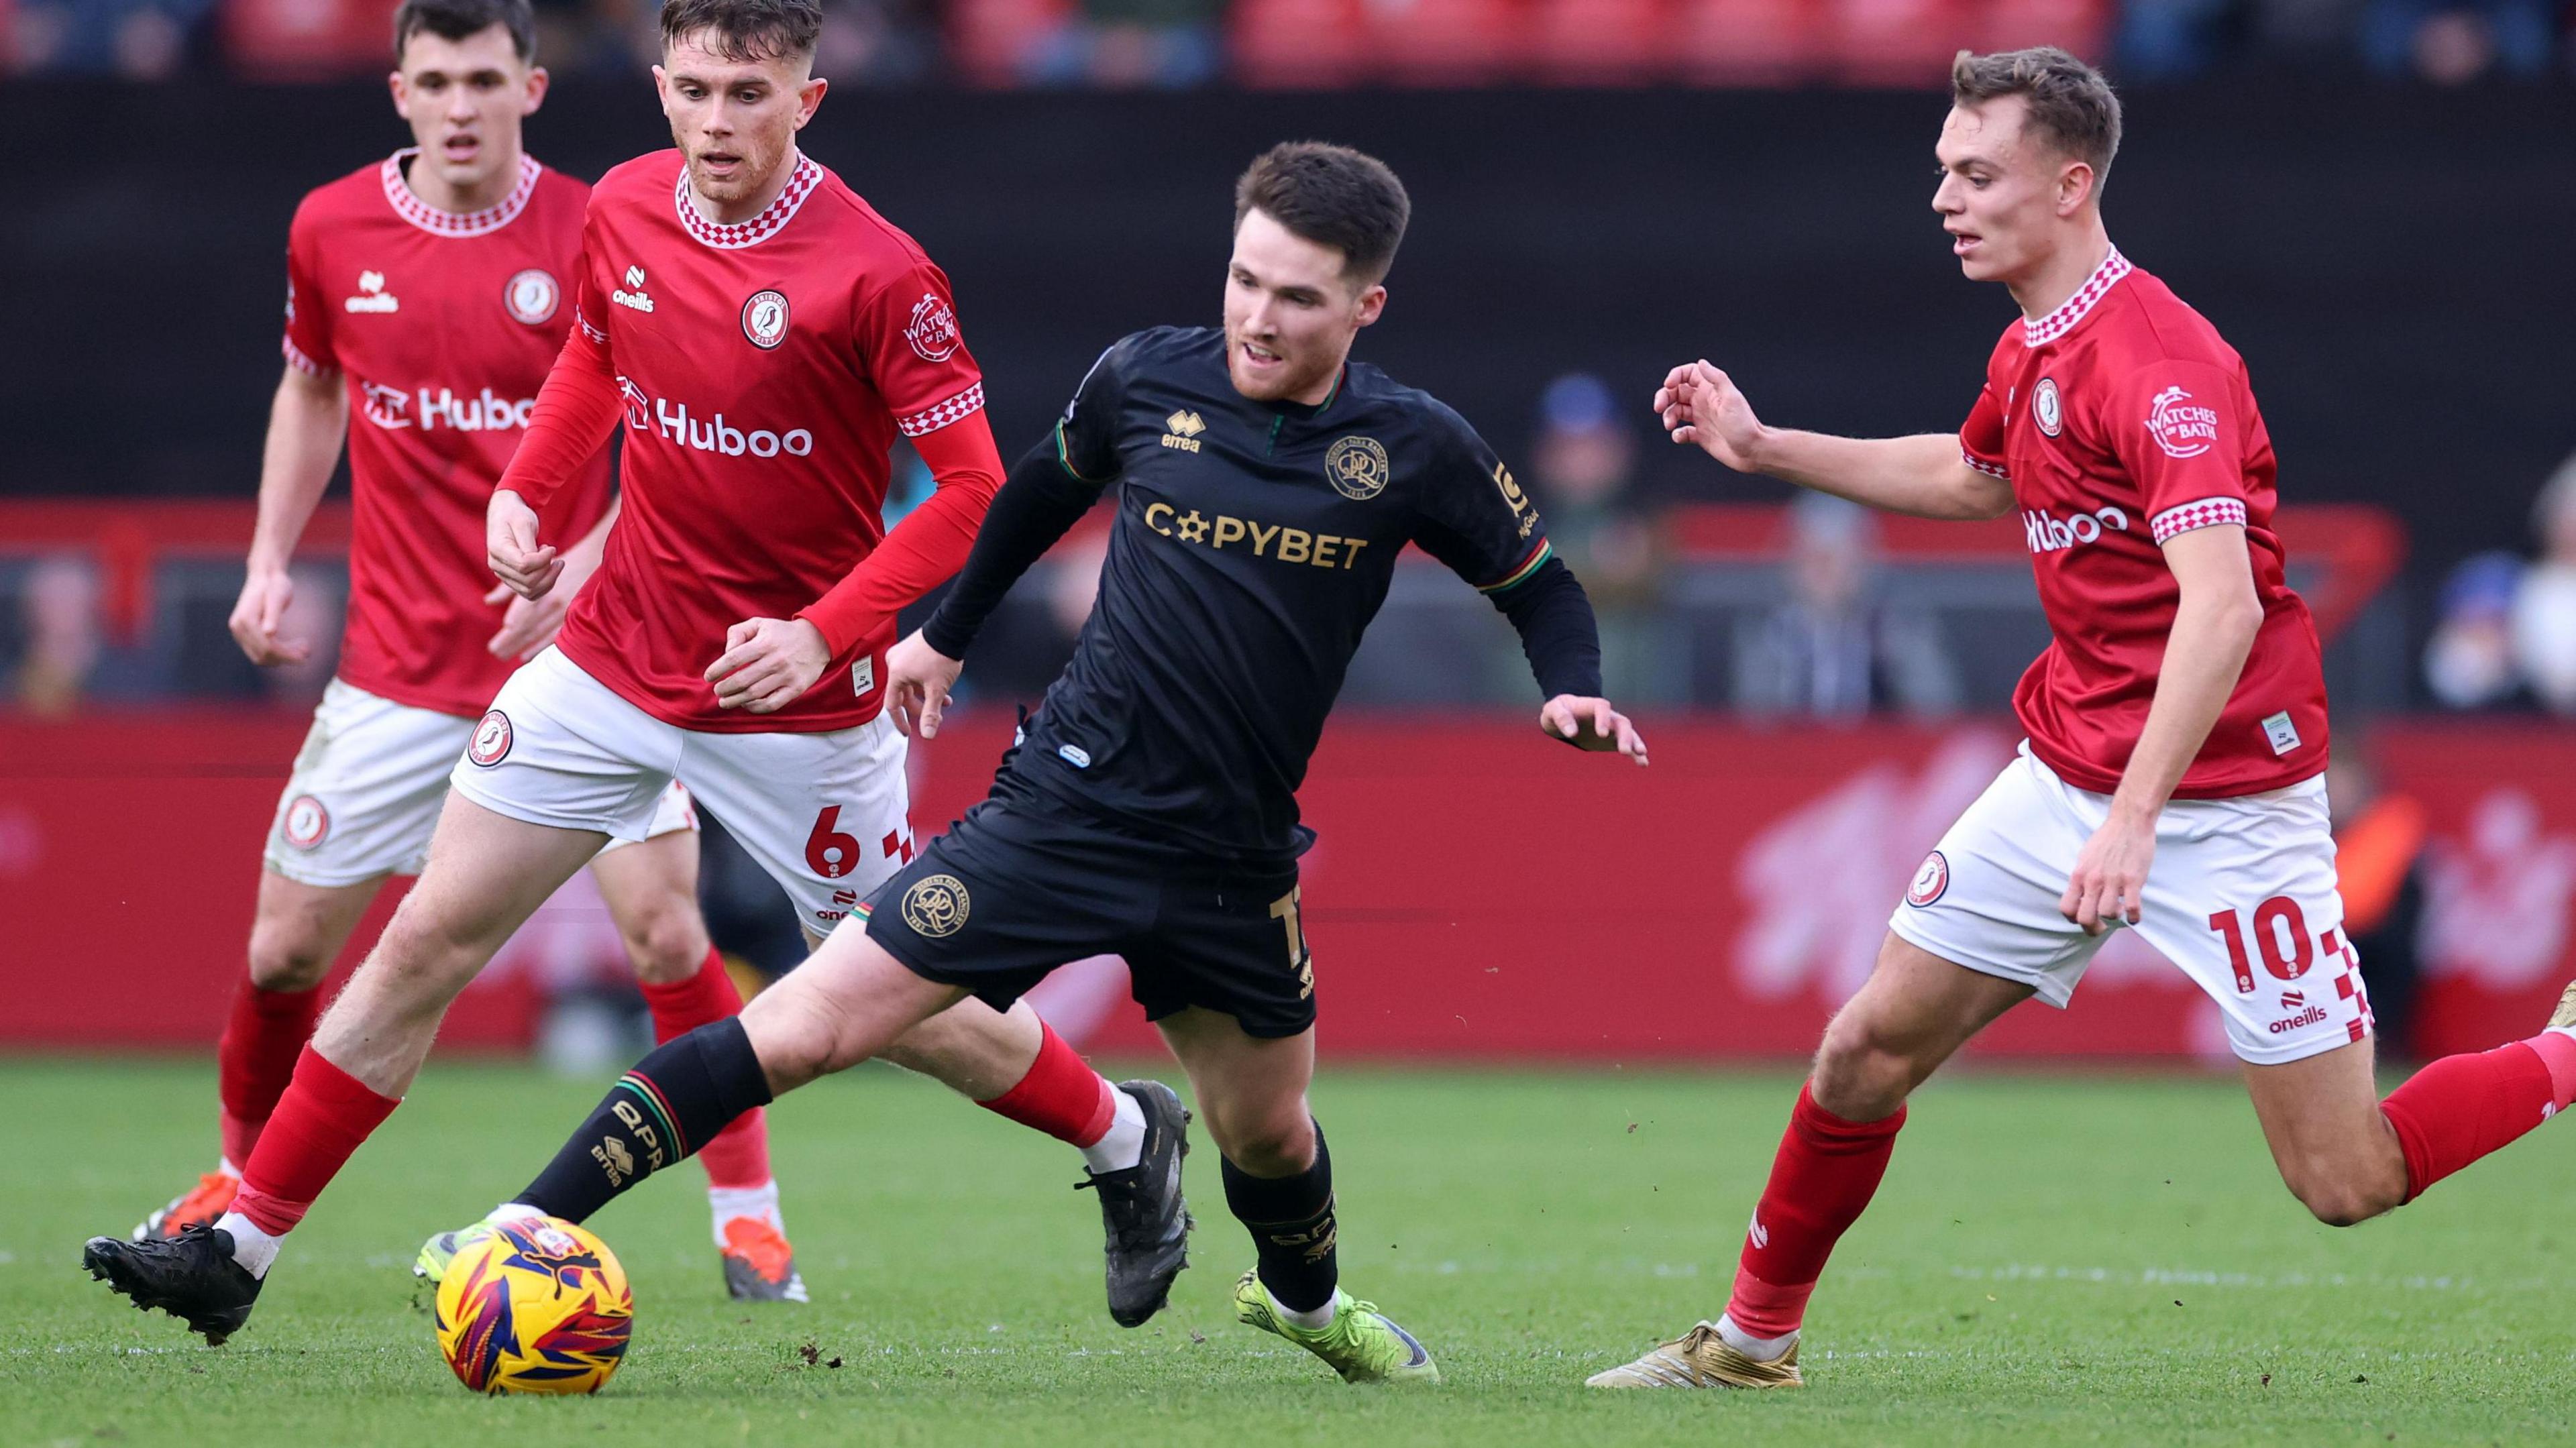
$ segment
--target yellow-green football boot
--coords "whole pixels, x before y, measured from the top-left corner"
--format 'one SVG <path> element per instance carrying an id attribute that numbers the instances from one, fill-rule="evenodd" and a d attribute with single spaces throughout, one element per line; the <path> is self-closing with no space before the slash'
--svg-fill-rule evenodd
<path id="1" fill-rule="evenodd" d="M 1319 1331 L 1301 1328 L 1279 1316 L 1255 1272 L 1245 1273 L 1234 1293 L 1239 1322 L 1270 1332 L 1312 1352 L 1335 1369 L 1346 1382 L 1437 1384 L 1441 1379 L 1435 1363 L 1417 1339 L 1386 1316 L 1372 1303 L 1353 1299 L 1346 1291 L 1336 1290 L 1334 1319 Z"/>

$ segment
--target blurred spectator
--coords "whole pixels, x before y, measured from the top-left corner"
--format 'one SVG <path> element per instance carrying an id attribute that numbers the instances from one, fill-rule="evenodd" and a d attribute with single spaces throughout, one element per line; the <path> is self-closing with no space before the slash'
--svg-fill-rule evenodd
<path id="1" fill-rule="evenodd" d="M 2576 714 L 2576 457 L 2569 458 L 2545 485 L 2534 507 L 2534 528 L 2543 549 L 2540 560 L 2523 572 L 2511 605 L 2512 656 L 2522 680 L 2553 713 Z"/>
<path id="2" fill-rule="evenodd" d="M 1678 674 L 1657 667 L 1661 657 L 1658 607 L 1662 600 L 1666 560 L 1656 531 L 1630 494 L 1636 460 L 1635 435 L 1620 419 L 1610 389 L 1599 377 L 1577 373 L 1558 378 L 1542 393 L 1538 431 L 1531 453 L 1535 490 L 1551 543 L 1591 596 L 1600 628 L 1604 685 L 1609 697 L 1643 703 L 1668 701 L 1676 691 L 1659 686 Z"/>
<path id="3" fill-rule="evenodd" d="M 132 80 L 162 80 L 176 75 L 188 61 L 193 40 L 215 6 L 215 0 L 22 0 L 13 6 L 0 7 L 0 18 L 9 19 L 11 34 L 0 50 L 13 70 L 113 75 Z"/>
<path id="4" fill-rule="evenodd" d="M 842 85 L 887 86 L 917 83 L 932 73 L 940 55 L 934 0 L 826 0 L 825 21 L 815 60 L 816 73 Z"/>
<path id="5" fill-rule="evenodd" d="M 2387 77 L 2415 76 L 2442 85 L 2466 84 L 2494 69 L 2529 78 L 2547 72 L 2554 47 L 2552 0 L 2372 0 L 2360 26 L 2361 51 L 2368 66 Z"/>
<path id="6" fill-rule="evenodd" d="M 1789 597 L 1768 614 L 1738 623 L 1735 658 L 1735 703 L 1749 714 L 1849 719 L 1892 708 L 1919 717 L 1956 712 L 1962 694 L 1957 669 L 1929 613 L 1891 608 L 1875 594 L 1877 524 L 1866 508 L 1821 494 L 1802 493 L 1790 508 L 1791 537 L 1786 569 Z"/>
<path id="7" fill-rule="evenodd" d="M 2474 556 L 2456 567 L 2441 589 L 2438 617 L 2424 657 L 2425 680 L 2436 700 L 2449 709 L 2468 710 L 2526 707 L 2531 702 L 2515 662 L 2511 617 L 2525 564 L 2510 553 L 2490 552 Z"/>
<path id="8" fill-rule="evenodd" d="M 2151 82 L 2186 79 L 2207 70 L 2222 44 L 2221 24 L 2234 7 L 2231 0 L 2133 0 L 2122 9 L 2114 44 L 2122 80 Z"/>
<path id="9" fill-rule="evenodd" d="M 57 716 L 75 711 L 102 653 L 99 577 L 89 563 L 77 557 L 58 555 L 41 559 L 28 571 L 22 590 L 24 653 L 11 681 L 11 694 L 21 708 L 38 715 Z"/>
<path id="10" fill-rule="evenodd" d="M 1192 87 L 1216 78 L 1224 62 L 1220 28 L 1227 0 L 1084 0 L 1078 12 L 1032 49 L 1026 64 L 1030 79 L 1040 84 L 1065 85 L 1085 84 L 1112 89 Z"/>
<path id="11" fill-rule="evenodd" d="M 2416 990 L 2421 974 L 2418 941 L 2424 906 L 2423 855 L 2429 832 L 2426 812 L 2421 802 L 2401 792 L 2383 789 L 2367 739 L 2348 732 L 2338 735 L 2327 778 L 2346 934 L 2358 958 L 2384 1061 L 2417 1060 L 2411 1046 Z"/>

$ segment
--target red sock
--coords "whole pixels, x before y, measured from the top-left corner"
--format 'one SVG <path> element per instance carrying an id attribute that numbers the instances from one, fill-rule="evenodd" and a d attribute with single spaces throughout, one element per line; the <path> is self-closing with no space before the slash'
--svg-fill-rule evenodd
<path id="1" fill-rule="evenodd" d="M 1799 1330 L 1808 1300 L 1836 1242 L 1864 1211 L 1884 1175 L 1905 1110 L 1877 1122 L 1855 1123 L 1834 1115 L 1816 1104 L 1810 1088 L 1802 1087 L 1742 1252 L 1727 1312 L 1734 1325 L 1753 1337 L 1777 1337 Z"/>
<path id="2" fill-rule="evenodd" d="M 1115 1118 L 1116 1090 L 1050 1028 L 1042 1025 L 1042 1039 L 1036 1058 L 1020 1082 L 998 1097 L 977 1103 L 1002 1116 L 1080 1148 L 1100 1142 Z"/>
<path id="3" fill-rule="evenodd" d="M 2381 1102 L 2381 1110 L 2398 1134 L 2407 1172 L 2407 1199 L 2411 1201 L 2436 1182 L 2512 1142 L 2576 1100 L 2576 1040 L 2553 1030 L 2482 1053 L 2451 1055 L 2428 1064 Z"/>
<path id="4" fill-rule="evenodd" d="M 638 982 L 652 1018 L 657 1044 L 665 1044 L 688 1031 L 738 1014 L 744 1005 L 719 952 L 712 947 L 696 975 L 668 984 Z M 739 1116 L 718 1133 L 697 1153 L 713 1188 L 746 1189 L 768 1186 L 772 1177 L 763 1107 Z"/>
<path id="5" fill-rule="evenodd" d="M 399 1104 L 398 1099 L 381 1096 L 327 1060 L 308 1044 L 301 1052 L 291 1080 L 249 1160 L 243 1163 L 244 1183 L 233 1207 L 262 1231 L 279 1237 L 291 1231 L 357 1148 Z"/>
<path id="6" fill-rule="evenodd" d="M 237 1169 L 247 1162 L 262 1130 L 286 1089 L 301 1051 L 310 1036 L 322 1003 L 321 990 L 275 991 L 262 988 L 243 977 L 218 1047 L 221 1147 L 223 1157 Z"/>

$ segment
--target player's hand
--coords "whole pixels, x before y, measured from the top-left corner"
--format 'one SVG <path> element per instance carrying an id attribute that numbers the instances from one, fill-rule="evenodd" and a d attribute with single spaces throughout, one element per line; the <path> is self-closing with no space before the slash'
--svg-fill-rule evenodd
<path id="1" fill-rule="evenodd" d="M 915 631 L 887 653 L 887 705 L 893 710 L 898 727 L 908 736 L 929 739 L 936 735 L 951 693 L 962 668 L 962 661 L 948 657 L 928 644 L 920 631 Z"/>
<path id="2" fill-rule="evenodd" d="M 756 714 L 773 712 L 805 694 L 831 664 L 831 651 L 819 628 L 805 620 L 757 618 L 737 623 L 727 632 L 727 651 L 704 672 L 713 685 L 720 708 L 740 708 Z"/>
<path id="3" fill-rule="evenodd" d="M 1765 430 L 1744 396 L 1727 375 L 1704 359 L 1672 369 L 1653 400 L 1655 410 L 1673 442 L 1699 446 L 1727 467 L 1745 473 L 1762 471 L 1754 457 Z"/>
<path id="4" fill-rule="evenodd" d="M 562 572 L 563 562 L 556 548 L 538 544 L 539 517 L 514 490 L 497 489 L 487 509 L 487 560 L 493 573 L 513 592 L 525 598 L 540 598 L 551 589 Z"/>
<path id="5" fill-rule="evenodd" d="M 497 586 L 482 600 L 487 604 L 508 604 L 500 628 L 487 643 L 487 651 L 495 657 L 525 662 L 551 645 L 560 631 L 574 590 L 557 586 L 543 596 L 534 599 L 517 596 L 507 584 Z"/>
<path id="6" fill-rule="evenodd" d="M 2061 914 L 2091 935 L 2100 935 L 2124 922 L 2135 926 L 2142 918 L 2144 884 L 2150 869 L 2156 845 L 2153 817 L 2137 822 L 2117 812 L 2086 841 L 2060 903 Z"/>
<path id="7" fill-rule="evenodd" d="M 285 569 L 254 569 L 250 572 L 228 621 L 229 630 L 252 663 L 263 666 L 304 662 L 311 654 L 310 641 L 284 638 L 279 633 L 294 592 L 293 581 Z"/>
<path id="8" fill-rule="evenodd" d="M 1627 717 L 1616 711 L 1606 699 L 1561 694 L 1543 705 L 1539 723 L 1543 731 L 1588 752 L 1616 752 L 1632 758 L 1641 768 L 1649 763 L 1645 742 Z"/>

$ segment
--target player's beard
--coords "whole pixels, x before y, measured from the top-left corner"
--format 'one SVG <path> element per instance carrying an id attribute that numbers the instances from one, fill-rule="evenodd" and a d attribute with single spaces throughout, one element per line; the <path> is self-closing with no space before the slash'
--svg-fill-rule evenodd
<path id="1" fill-rule="evenodd" d="M 699 196 L 712 205 L 732 211 L 770 193 L 780 185 L 793 148 L 791 140 L 769 140 L 737 133 L 720 143 L 703 143 L 689 151 L 690 184 Z M 733 165 L 721 172 L 714 170 L 705 158 L 712 154 L 733 157 Z"/>
<path id="2" fill-rule="evenodd" d="M 1294 397 L 1314 387 L 1330 370 L 1280 337 L 1249 339 L 1229 328 L 1227 339 L 1227 361 L 1229 376 L 1237 391 L 1251 400 L 1273 402 Z M 1279 356 L 1279 364 L 1247 377 L 1241 353 L 1246 340 L 1257 340 L 1261 346 Z"/>

